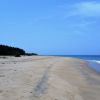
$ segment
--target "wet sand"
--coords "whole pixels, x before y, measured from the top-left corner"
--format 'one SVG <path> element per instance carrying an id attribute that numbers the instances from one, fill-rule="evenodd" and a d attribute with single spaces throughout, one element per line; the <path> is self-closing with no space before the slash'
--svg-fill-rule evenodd
<path id="1" fill-rule="evenodd" d="M 30 56 L 32 57 L 18 57 L 20 58 L 10 57 L 4 58 L 0 57 L 0 100 L 100 100 L 100 75 L 95 71 L 89 67 L 88 63 L 82 60 L 70 58 L 56 57 L 34 56 Z"/>

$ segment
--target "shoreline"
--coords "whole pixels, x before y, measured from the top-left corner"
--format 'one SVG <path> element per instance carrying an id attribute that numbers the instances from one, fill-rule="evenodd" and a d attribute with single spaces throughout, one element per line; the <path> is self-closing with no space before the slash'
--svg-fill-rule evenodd
<path id="1" fill-rule="evenodd" d="M 89 67 L 90 67 L 94 70 L 99 74 L 100 74 L 100 63 L 97 62 L 99 61 L 95 61 L 89 60 L 91 61 L 87 61 Z"/>

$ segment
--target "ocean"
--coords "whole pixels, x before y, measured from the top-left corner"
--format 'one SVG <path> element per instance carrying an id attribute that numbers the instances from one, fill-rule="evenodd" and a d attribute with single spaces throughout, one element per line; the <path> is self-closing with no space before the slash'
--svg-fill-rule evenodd
<path id="1" fill-rule="evenodd" d="M 56 56 L 65 57 L 69 57 L 82 59 L 88 62 L 90 67 L 94 69 L 96 71 L 100 73 L 100 55 L 58 55 Z"/>

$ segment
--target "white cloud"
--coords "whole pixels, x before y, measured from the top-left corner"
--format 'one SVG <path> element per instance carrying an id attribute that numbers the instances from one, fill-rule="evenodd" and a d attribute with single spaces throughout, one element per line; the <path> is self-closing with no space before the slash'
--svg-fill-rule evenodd
<path id="1" fill-rule="evenodd" d="M 100 16 L 100 3 L 96 2 L 79 2 L 81 3 L 74 4 L 70 6 L 70 10 L 68 11 L 67 12 L 67 13 L 68 16 L 66 17 L 71 16 L 78 16 L 76 15 L 82 16 L 93 17 Z"/>
<path id="2" fill-rule="evenodd" d="M 84 2 L 76 5 L 76 9 L 77 13 L 87 16 L 100 16 L 100 3 L 92 2 Z"/>

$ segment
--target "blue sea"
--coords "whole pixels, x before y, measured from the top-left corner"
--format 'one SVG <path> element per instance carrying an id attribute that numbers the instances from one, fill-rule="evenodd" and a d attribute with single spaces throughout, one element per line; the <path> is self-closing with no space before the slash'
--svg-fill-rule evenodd
<path id="1" fill-rule="evenodd" d="M 96 71 L 100 73 L 100 55 L 60 55 L 58 56 L 65 57 L 70 57 L 82 59 L 88 62 L 91 68 L 92 68 Z"/>

